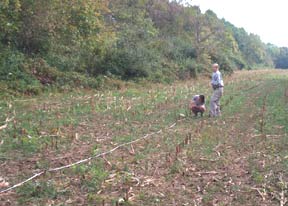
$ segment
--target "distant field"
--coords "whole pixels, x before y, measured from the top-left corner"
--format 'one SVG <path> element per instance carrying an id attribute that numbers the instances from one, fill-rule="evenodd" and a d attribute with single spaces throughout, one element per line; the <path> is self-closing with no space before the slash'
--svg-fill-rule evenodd
<path id="1" fill-rule="evenodd" d="M 0 176 L 12 185 L 20 182 L 39 172 L 67 165 L 112 149 L 122 144 L 144 137 L 141 141 L 126 145 L 111 153 L 56 172 L 48 172 L 7 193 L 0 194 L 0 205 L 102 205 L 159 205 L 163 206 L 206 205 L 231 205 L 235 206 L 278 205 L 285 206 L 288 198 L 288 71 L 274 70 L 236 72 L 234 75 L 225 78 L 225 95 L 222 100 L 223 115 L 220 119 L 200 118 L 193 118 L 187 110 L 187 103 L 194 94 L 204 93 L 208 98 L 212 92 L 209 86 L 209 79 L 192 81 L 170 85 L 150 85 L 146 88 L 129 88 L 107 92 L 95 91 L 84 91 L 65 94 L 49 94 L 40 97 L 0 100 Z"/>

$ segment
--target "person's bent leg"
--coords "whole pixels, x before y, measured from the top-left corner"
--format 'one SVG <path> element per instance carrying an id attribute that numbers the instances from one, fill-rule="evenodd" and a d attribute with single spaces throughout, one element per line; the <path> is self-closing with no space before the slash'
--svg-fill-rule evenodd
<path id="1" fill-rule="evenodd" d="M 204 113 L 206 110 L 205 106 L 200 106 L 201 113 L 202 111 Z"/>
<path id="2" fill-rule="evenodd" d="M 199 108 L 201 115 L 202 118 L 203 116 L 203 115 L 206 110 L 205 106 L 200 106 Z"/>
<path id="3" fill-rule="evenodd" d="M 202 112 L 202 108 L 198 106 L 194 106 L 192 107 L 192 111 L 195 115 L 196 117 L 200 111 L 200 114 Z"/>
<path id="4" fill-rule="evenodd" d="M 196 116 L 197 116 L 197 107 L 195 106 L 194 105 L 191 109 L 192 113 Z"/>

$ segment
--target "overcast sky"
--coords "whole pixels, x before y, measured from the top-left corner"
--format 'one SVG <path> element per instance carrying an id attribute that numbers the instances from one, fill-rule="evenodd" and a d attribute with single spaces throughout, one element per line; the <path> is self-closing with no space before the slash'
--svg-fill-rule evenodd
<path id="1" fill-rule="evenodd" d="M 219 18 L 224 18 L 229 21 L 233 24 L 238 27 L 243 27 L 247 31 L 259 35 L 264 42 L 266 43 L 270 42 L 278 46 L 288 46 L 288 0 L 243 0 L 239 1 L 237 0 L 187 0 L 190 4 L 200 6 L 203 13 L 208 9 L 212 10 L 216 13 Z"/>

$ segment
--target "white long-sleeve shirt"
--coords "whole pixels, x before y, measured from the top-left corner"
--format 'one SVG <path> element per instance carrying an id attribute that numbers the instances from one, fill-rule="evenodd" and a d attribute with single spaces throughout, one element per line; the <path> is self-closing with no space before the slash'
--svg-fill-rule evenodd
<path id="1" fill-rule="evenodd" d="M 213 72 L 211 84 L 212 84 L 212 86 L 224 87 L 224 83 L 221 72 L 219 71 L 215 72 Z"/>

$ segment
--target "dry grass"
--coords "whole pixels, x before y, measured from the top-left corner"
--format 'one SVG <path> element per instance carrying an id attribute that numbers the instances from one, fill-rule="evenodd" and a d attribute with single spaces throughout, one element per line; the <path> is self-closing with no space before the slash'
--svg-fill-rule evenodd
<path id="1" fill-rule="evenodd" d="M 223 99 L 223 117 L 216 119 L 203 118 L 197 119 L 188 116 L 187 102 L 194 93 L 203 93 L 209 96 L 211 92 L 206 80 L 173 84 L 172 86 L 156 85 L 152 88 L 128 88 L 117 91 L 76 93 L 55 95 L 33 99 L 20 99 L 1 102 L 1 119 L 14 118 L 1 132 L 0 174 L 11 184 L 19 182 L 35 172 L 43 169 L 65 165 L 112 148 L 122 143 L 136 139 L 148 133 L 164 129 L 161 133 L 155 135 L 151 138 L 116 151 L 111 155 L 56 173 L 46 175 L 21 187 L 15 191 L 0 196 L 0 201 L 8 205 L 118 205 L 203 205 L 285 205 L 287 200 L 287 168 L 288 164 L 287 151 L 287 103 L 288 73 L 284 71 L 267 70 L 263 71 L 239 72 L 226 79 L 225 95 Z M 178 122 L 174 127 L 166 128 L 174 122 Z"/>

